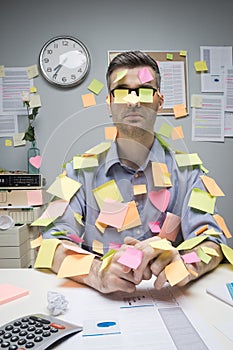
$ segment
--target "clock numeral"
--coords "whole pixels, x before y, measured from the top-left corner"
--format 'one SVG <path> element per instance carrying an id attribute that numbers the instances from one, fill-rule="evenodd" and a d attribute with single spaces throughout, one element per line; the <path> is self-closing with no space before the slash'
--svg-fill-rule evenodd
<path id="1" fill-rule="evenodd" d="M 63 40 L 62 43 L 63 46 L 68 46 L 68 44 L 69 44 L 67 40 Z"/>
<path id="2" fill-rule="evenodd" d="M 47 72 L 52 72 L 52 68 L 51 67 L 47 67 Z"/>
<path id="3" fill-rule="evenodd" d="M 49 59 L 47 58 L 45 58 L 43 59 L 44 63 L 48 63 L 49 61 Z"/>
<path id="4" fill-rule="evenodd" d="M 65 82 L 67 81 L 67 78 L 66 77 L 62 77 L 62 81 Z"/>
<path id="5" fill-rule="evenodd" d="M 80 73 L 82 73 L 82 68 L 79 68 L 78 71 Z"/>
<path id="6" fill-rule="evenodd" d="M 54 47 L 55 49 L 59 47 L 58 44 L 59 43 L 54 43 Z"/>
<path id="7" fill-rule="evenodd" d="M 74 74 L 71 75 L 71 80 L 76 80 L 76 75 Z"/>
<path id="8" fill-rule="evenodd" d="M 53 50 L 49 49 L 47 51 L 48 56 L 49 54 L 50 56 L 53 52 Z"/>

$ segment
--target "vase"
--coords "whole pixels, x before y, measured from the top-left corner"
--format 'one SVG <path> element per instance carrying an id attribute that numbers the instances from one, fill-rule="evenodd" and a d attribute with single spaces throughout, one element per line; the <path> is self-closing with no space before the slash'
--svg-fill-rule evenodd
<path id="1" fill-rule="evenodd" d="M 34 140 L 32 143 L 32 148 L 31 146 L 28 150 L 27 156 L 28 170 L 28 174 L 39 174 L 40 172 L 40 158 L 39 160 L 40 154 L 40 150 L 37 146 L 36 142 Z"/>

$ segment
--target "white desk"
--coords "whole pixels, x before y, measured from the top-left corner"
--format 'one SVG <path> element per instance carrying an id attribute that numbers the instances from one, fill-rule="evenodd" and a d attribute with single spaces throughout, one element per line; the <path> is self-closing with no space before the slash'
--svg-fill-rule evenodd
<path id="1" fill-rule="evenodd" d="M 153 307 L 148 307 L 129 309 L 121 309 L 118 304 L 122 302 L 122 296 L 105 296 L 87 287 L 65 279 L 59 279 L 53 274 L 47 271 L 40 271 L 32 269 L 0 269 L 0 284 L 9 283 L 29 290 L 29 295 L 0 306 L 0 325 L 4 324 L 14 318 L 33 313 L 41 313 L 48 314 L 47 307 L 47 291 L 57 291 L 64 295 L 69 302 L 69 309 L 59 318 L 82 325 L 85 320 L 93 319 L 100 321 L 112 319 L 118 319 L 120 327 L 121 334 L 100 336 L 83 337 L 82 332 L 72 336 L 61 344 L 57 345 L 55 349 L 127 349 L 167 349 L 176 349 L 173 344 L 162 344 L 162 338 L 167 332 L 166 328 L 161 330 L 154 320 L 155 311 Z M 182 289 L 182 295 L 175 297 L 179 304 L 201 336 L 210 350 L 233 350 L 233 342 L 216 327 L 219 322 L 233 321 L 233 308 L 227 304 L 206 293 L 206 288 L 233 281 L 233 266 L 229 264 L 222 264 L 214 271 Z M 152 281 L 145 281 L 137 289 L 142 292 L 146 288 L 153 288 Z"/>

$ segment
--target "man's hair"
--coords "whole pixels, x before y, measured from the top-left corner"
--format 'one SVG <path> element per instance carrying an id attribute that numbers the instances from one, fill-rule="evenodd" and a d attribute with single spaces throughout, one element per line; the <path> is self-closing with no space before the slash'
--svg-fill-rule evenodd
<path id="1" fill-rule="evenodd" d="M 160 89 L 160 84 L 161 78 L 159 68 L 156 61 L 150 56 L 147 54 L 141 51 L 125 51 L 127 52 L 122 52 L 120 53 L 111 60 L 107 70 L 106 77 L 108 88 L 110 91 L 110 76 L 114 70 L 118 69 L 119 68 L 130 68 L 150 66 L 156 73 L 156 78 L 157 88 Z"/>

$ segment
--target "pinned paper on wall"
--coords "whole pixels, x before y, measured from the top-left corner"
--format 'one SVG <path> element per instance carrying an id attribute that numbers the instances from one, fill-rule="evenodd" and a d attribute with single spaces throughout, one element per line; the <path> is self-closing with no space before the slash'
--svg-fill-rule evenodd
<path id="1" fill-rule="evenodd" d="M 66 201 L 70 201 L 71 197 L 78 191 L 81 186 L 81 183 L 70 178 L 63 174 L 60 174 L 52 184 L 47 190 L 47 192 L 60 198 L 65 200 Z"/>
<path id="2" fill-rule="evenodd" d="M 31 66 L 26 67 L 26 72 L 29 79 L 31 79 L 37 77 L 39 74 L 38 68 L 36 64 Z"/>
<path id="3" fill-rule="evenodd" d="M 189 201 L 188 206 L 201 211 L 206 212 L 213 214 L 214 212 L 215 205 L 216 201 L 216 197 L 215 196 L 211 196 L 209 193 L 198 188 L 193 188 Z"/>
<path id="4" fill-rule="evenodd" d="M 204 72 L 208 71 L 208 67 L 207 66 L 206 61 L 195 61 L 194 63 L 194 67 L 197 73 L 198 72 Z"/>
<path id="5" fill-rule="evenodd" d="M 187 115 L 187 111 L 185 106 L 182 102 L 182 104 L 175 105 L 173 106 L 174 116 L 176 119 L 179 118 L 188 116 Z"/>
<path id="6" fill-rule="evenodd" d="M 117 201 L 122 202 L 123 200 L 123 198 L 115 181 L 116 180 L 111 180 L 103 184 L 92 190 L 98 205 L 100 209 L 103 207 L 104 200 L 107 198 Z"/>

